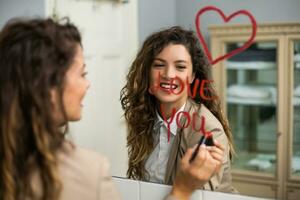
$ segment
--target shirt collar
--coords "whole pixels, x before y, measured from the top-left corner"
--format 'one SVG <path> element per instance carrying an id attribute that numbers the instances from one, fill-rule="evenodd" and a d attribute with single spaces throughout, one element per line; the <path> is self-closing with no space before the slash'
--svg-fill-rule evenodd
<path id="1" fill-rule="evenodd" d="M 177 128 L 178 128 L 177 126 L 176 117 L 179 112 L 183 111 L 186 104 L 186 102 L 175 114 L 171 123 L 170 124 L 170 132 L 175 136 L 177 132 Z M 163 124 L 163 127 L 164 125 L 167 130 L 168 126 L 166 122 L 164 120 L 160 115 L 158 111 L 156 113 L 157 116 L 157 120 L 156 125 Z M 169 121 L 172 119 L 168 118 L 167 121 Z"/>

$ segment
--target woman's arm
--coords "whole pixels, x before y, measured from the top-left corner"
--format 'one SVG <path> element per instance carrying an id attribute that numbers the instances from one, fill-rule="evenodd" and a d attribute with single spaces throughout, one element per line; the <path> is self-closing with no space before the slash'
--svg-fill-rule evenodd
<path id="1" fill-rule="evenodd" d="M 219 159 L 225 151 L 217 145 L 218 150 L 215 152 L 216 156 L 212 156 L 205 145 L 201 145 L 199 149 L 198 153 L 194 161 L 190 163 L 189 161 L 195 148 L 191 149 L 192 148 L 188 149 L 181 161 L 181 168 L 178 173 L 175 180 L 170 196 L 167 197 L 166 200 L 176 199 L 185 200 L 189 199 L 192 193 L 201 186 L 205 184 L 220 168 L 223 162 Z"/>

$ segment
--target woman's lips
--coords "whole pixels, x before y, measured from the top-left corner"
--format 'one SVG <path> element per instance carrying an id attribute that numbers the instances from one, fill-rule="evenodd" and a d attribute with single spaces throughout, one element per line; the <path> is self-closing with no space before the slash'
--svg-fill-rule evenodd
<path id="1" fill-rule="evenodd" d="M 164 89 L 165 90 L 170 90 L 170 89 L 174 90 L 178 88 L 178 85 L 174 84 L 166 83 L 160 83 L 160 87 Z"/>

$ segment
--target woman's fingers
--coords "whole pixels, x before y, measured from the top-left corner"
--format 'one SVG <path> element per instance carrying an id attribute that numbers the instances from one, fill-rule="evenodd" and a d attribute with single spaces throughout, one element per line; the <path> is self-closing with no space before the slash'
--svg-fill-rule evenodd
<path id="1" fill-rule="evenodd" d="M 189 148 L 185 154 L 181 161 L 184 164 L 186 164 L 190 166 L 193 162 L 194 165 L 200 165 L 204 162 L 206 155 L 207 151 L 205 145 L 200 145 L 197 150 L 197 146 L 199 145 L 195 145 L 193 148 Z M 196 152 L 196 155 L 192 162 L 190 162 L 191 159 Z"/>
<path id="2" fill-rule="evenodd" d="M 219 154 L 216 156 L 213 157 L 219 158 L 221 156 L 223 158 L 225 154 L 225 150 L 224 146 L 220 143 L 218 141 L 214 140 L 215 146 L 208 146 L 207 149 L 211 154 L 212 155 L 214 155 Z"/>
<path id="3" fill-rule="evenodd" d="M 225 151 L 225 147 L 219 142 L 216 140 L 214 140 L 214 142 L 215 146 L 219 148 L 224 151 Z"/>
<path id="4" fill-rule="evenodd" d="M 213 172 L 216 171 L 218 161 L 213 158 L 210 154 L 208 150 L 206 148 L 208 147 L 204 144 L 201 144 L 199 148 L 197 154 L 195 158 L 192 162 L 188 162 L 193 153 L 198 148 L 189 149 L 186 153 L 184 157 L 182 159 L 182 168 L 184 168 L 193 176 L 198 177 L 197 179 L 202 179 L 202 181 L 207 179 L 206 174 L 210 177 Z M 200 174 L 199 170 L 200 171 L 202 172 Z"/>
<path id="5" fill-rule="evenodd" d="M 196 148 L 197 147 L 192 147 L 194 148 L 189 148 L 186 152 L 181 161 L 181 162 L 183 166 L 181 167 L 186 168 L 188 165 L 189 167 L 189 160 L 191 159 L 192 155 Z"/>
<path id="6" fill-rule="evenodd" d="M 224 157 L 222 155 L 212 152 L 214 153 L 210 153 L 210 154 L 212 157 L 214 159 L 221 163 L 223 163 Z"/>
<path id="7" fill-rule="evenodd" d="M 191 172 L 196 172 L 196 170 L 198 174 L 199 168 L 202 168 L 205 172 L 207 169 L 211 169 L 209 171 L 213 169 L 217 172 L 219 170 L 223 163 L 224 157 L 224 150 L 223 145 L 217 142 L 216 146 L 212 146 L 200 145 L 196 156 L 194 160 L 190 163 L 190 159 L 195 151 L 197 150 L 197 145 L 196 145 L 192 148 L 188 149 L 181 161 L 182 163 L 182 168 L 191 170 L 189 171 Z"/>
<path id="8" fill-rule="evenodd" d="M 208 146 L 207 149 L 209 152 L 214 152 L 219 154 L 222 155 L 224 154 L 224 150 L 221 149 L 215 146 Z"/>
<path id="9" fill-rule="evenodd" d="M 212 157 L 216 162 L 216 171 L 219 171 L 222 165 L 224 160 L 225 150 L 224 146 L 220 143 L 218 141 L 214 140 L 214 142 L 215 146 L 211 146 L 207 147 L 207 149 Z"/>

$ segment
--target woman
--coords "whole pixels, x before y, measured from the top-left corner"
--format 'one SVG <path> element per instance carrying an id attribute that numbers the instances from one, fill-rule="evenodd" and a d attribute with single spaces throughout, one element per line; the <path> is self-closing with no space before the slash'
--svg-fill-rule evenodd
<path id="1" fill-rule="evenodd" d="M 45 199 L 49 200 L 64 199 L 80 200 L 85 199 L 114 200 L 120 199 L 109 173 L 109 163 L 104 157 L 90 151 L 77 147 L 64 137 L 68 126 L 68 121 L 77 121 L 81 119 L 82 101 L 90 84 L 86 78 L 85 64 L 82 50 L 81 37 L 76 27 L 68 22 L 61 24 L 57 23 L 50 19 L 34 19 L 14 21 L 7 24 L 0 33 L 0 106 L 0 171 L 1 175 L 0 184 L 0 199 L 8 200 L 31 199 Z M 217 169 L 219 164 L 209 155 L 206 149 L 201 148 L 193 165 L 188 163 L 192 150 L 188 151 L 182 162 L 181 169 L 177 176 L 170 198 L 187 199 L 196 188 L 195 185 L 203 184 Z M 194 172 L 202 168 L 206 171 L 201 176 Z"/>
<path id="2" fill-rule="evenodd" d="M 81 44 L 81 37 L 76 27 L 69 23 L 61 25 L 51 20 L 37 20 L 9 22 L 0 33 L 0 52 L 1 130 L 1 143 L 0 147 L 1 157 L 1 180 L 0 184 L 1 192 L 1 199 L 40 199 L 96 199 L 97 194 L 89 191 L 97 191 L 98 187 L 100 196 L 107 194 L 97 185 L 97 181 L 93 176 L 100 180 L 108 179 L 106 184 L 110 184 L 107 162 L 104 158 L 94 153 L 76 147 L 71 143 L 65 140 L 65 132 L 61 126 L 67 127 L 67 121 L 76 121 L 81 118 L 82 100 L 89 86 L 89 82 L 85 78 L 86 73 Z M 116 199 L 116 193 L 112 193 L 112 199 Z M 82 177 L 82 182 L 75 180 Z"/>
<path id="3" fill-rule="evenodd" d="M 127 139 L 129 158 L 129 167 L 126 175 L 130 178 L 168 184 L 173 184 L 177 172 L 180 167 L 180 161 L 187 149 L 197 144 L 202 134 L 210 132 L 215 140 L 215 146 L 208 148 L 213 158 L 223 163 L 221 170 L 201 188 L 209 190 L 216 190 L 226 192 L 233 192 L 234 190 L 231 185 L 230 160 L 234 152 L 231 133 L 226 119 L 221 110 L 219 101 L 209 79 L 209 71 L 210 67 L 197 39 L 191 31 L 187 31 L 179 27 L 173 27 L 152 34 L 147 38 L 132 65 L 127 76 L 127 83 L 121 91 L 121 103 L 124 110 L 129 132 Z M 198 130 L 203 130 L 201 135 Z M 200 86 L 200 92 L 196 89 Z M 221 155 L 225 151 L 224 156 Z"/>

